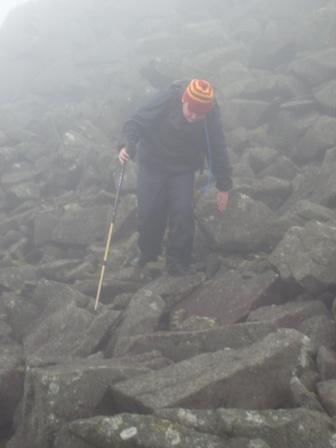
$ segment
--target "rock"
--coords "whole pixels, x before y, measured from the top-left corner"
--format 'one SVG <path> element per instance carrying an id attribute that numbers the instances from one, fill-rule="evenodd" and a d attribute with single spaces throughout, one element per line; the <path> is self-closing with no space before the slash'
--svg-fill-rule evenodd
<path id="1" fill-rule="evenodd" d="M 216 410 L 174 409 L 159 409 L 154 412 L 158 416 L 194 429 L 197 431 L 209 433 L 221 436 L 255 438 L 261 438 L 273 448 L 287 448 L 313 446 L 324 448 L 332 448 L 335 439 L 330 419 L 323 413 L 300 408 L 296 409 L 261 410 L 225 409 L 221 408 Z"/>
<path id="2" fill-rule="evenodd" d="M 334 75 L 336 67 L 336 48 L 331 47 L 315 53 L 310 53 L 306 56 L 291 63 L 289 67 L 290 72 L 302 79 L 306 82 L 313 86 L 320 84 L 332 79 Z"/>
<path id="3" fill-rule="evenodd" d="M 300 380 L 297 376 L 291 377 L 290 386 L 293 397 L 293 401 L 296 406 L 308 409 L 319 412 L 324 412 L 323 408 L 314 393 L 310 392 Z"/>
<path id="4" fill-rule="evenodd" d="M 275 266 L 283 280 L 287 280 L 294 279 L 308 291 L 315 293 L 324 289 L 329 285 L 334 283 L 336 240 L 335 227 L 332 222 L 327 224 L 316 221 L 310 222 L 304 227 L 293 227 L 289 229 L 284 238 L 275 249 L 269 258 L 270 263 Z"/>
<path id="5" fill-rule="evenodd" d="M 154 293 L 149 289 L 143 288 L 134 295 L 125 311 L 122 323 L 117 330 L 117 337 L 128 336 L 133 336 L 139 334 L 144 334 L 153 332 L 158 326 L 161 317 L 165 308 L 165 303 L 162 298 Z"/>
<path id="6" fill-rule="evenodd" d="M 30 447 L 43 448 L 54 443 L 55 437 L 64 424 L 75 419 L 91 417 L 100 403 L 109 385 L 124 380 L 133 376 L 146 373 L 150 370 L 131 361 L 106 360 L 94 358 L 85 360 L 68 360 L 67 364 L 62 365 L 28 369 L 25 381 L 21 415 L 16 433 L 8 443 L 8 448 L 32 448 Z"/>
<path id="7" fill-rule="evenodd" d="M 293 371 L 300 366 L 304 369 L 308 359 L 309 339 L 294 330 L 278 330 L 278 333 L 272 333 L 262 340 L 244 349 L 236 350 L 227 350 L 199 355 L 156 372 L 141 376 L 130 381 L 121 382 L 111 388 L 110 399 L 116 411 L 129 412 L 140 411 L 149 412 L 157 408 L 187 407 L 200 408 L 237 407 L 261 409 L 272 408 L 288 403 L 289 395 L 289 382 Z M 251 394 L 250 383 L 253 370 L 253 392 Z M 241 386 L 245 384 L 248 388 Z"/>
<path id="8" fill-rule="evenodd" d="M 270 137 L 271 145 L 280 149 L 283 154 L 291 158 L 293 157 L 294 149 L 298 142 L 309 129 L 312 125 L 319 117 L 317 110 L 316 101 L 301 101 L 287 103 L 283 104 L 272 119 L 268 121 L 268 130 Z"/>
<path id="9" fill-rule="evenodd" d="M 230 324 L 242 321 L 249 313 L 253 309 L 263 305 L 281 301 L 282 285 L 278 275 L 274 272 L 268 269 L 261 273 L 257 273 L 247 267 L 236 270 L 227 270 L 227 268 L 222 268 L 211 283 L 207 284 L 181 302 L 178 307 L 186 310 L 188 316 L 194 315 L 211 317 L 223 324 Z"/>
<path id="10" fill-rule="evenodd" d="M 172 423 L 154 416 L 140 415 L 121 414 L 111 417 L 96 417 L 89 419 L 72 422 L 69 426 L 70 431 L 74 434 L 95 446 L 106 447 L 111 446 L 128 447 L 132 446 L 142 448 L 168 448 L 174 446 L 193 446 L 201 448 L 222 448 L 224 441 L 219 437 L 194 431 L 186 428 L 181 425 Z M 234 448 L 229 441 L 225 444 L 229 448 Z M 242 446 L 247 448 L 247 444 Z"/>
<path id="11" fill-rule="evenodd" d="M 223 92 L 224 96 L 229 97 L 244 98 L 257 101 L 262 100 L 270 103 L 275 98 L 280 98 L 283 102 L 295 95 L 296 91 L 296 83 L 294 79 L 283 75 L 274 75 L 273 73 L 264 71 L 266 72 L 258 74 L 251 79 L 239 80 L 225 88 Z"/>
<path id="12" fill-rule="evenodd" d="M 286 212 L 282 215 L 281 220 L 285 220 L 287 219 L 293 223 L 292 225 L 296 225 L 303 226 L 310 221 L 317 221 L 324 222 L 331 221 L 336 219 L 336 213 L 329 208 L 306 199 L 304 199 L 296 202 L 292 205 L 288 207 Z"/>
<path id="13" fill-rule="evenodd" d="M 298 48 L 304 51 L 308 51 L 310 52 L 315 50 L 327 48 L 335 45 L 336 37 L 334 26 L 336 18 L 336 8 L 333 2 L 324 2 L 314 13 L 308 16 L 298 33 L 297 40 Z"/>
<path id="14" fill-rule="evenodd" d="M 276 220 L 274 212 L 261 202 L 254 200 L 245 194 L 232 192 L 229 204 L 224 215 L 217 215 L 216 207 L 212 200 L 204 196 L 197 205 L 197 213 L 203 224 L 205 229 L 218 248 L 230 253 L 244 253 L 268 247 L 270 243 L 269 238 L 270 231 Z"/>
<path id="15" fill-rule="evenodd" d="M 295 54 L 295 45 L 292 33 L 284 33 L 274 21 L 271 21 L 264 32 L 262 37 L 254 40 L 251 47 L 249 64 L 253 67 L 274 70 L 284 64 L 288 64 L 293 58 Z"/>
<path id="16" fill-rule="evenodd" d="M 160 296 L 164 300 L 168 307 L 173 305 L 181 301 L 185 297 L 187 297 L 194 291 L 203 283 L 204 279 L 204 274 L 200 273 L 189 275 L 183 277 L 179 277 L 163 276 L 146 285 L 146 289 L 150 290 L 151 292 Z"/>
<path id="17" fill-rule="evenodd" d="M 229 129 L 233 128 L 237 128 L 242 126 L 248 129 L 254 129 L 261 125 L 266 119 L 267 110 L 269 109 L 269 104 L 264 101 L 252 100 L 236 99 L 232 99 L 226 101 L 223 107 L 223 115 L 224 121 Z"/>
<path id="18" fill-rule="evenodd" d="M 59 311 L 63 306 L 74 303 L 80 308 L 88 308 L 92 307 L 93 300 L 89 297 L 81 293 L 72 287 L 63 283 L 43 279 L 38 282 L 32 296 L 31 302 L 40 309 L 40 318 L 43 311 L 47 310 L 46 314 Z"/>
<path id="19" fill-rule="evenodd" d="M 264 177 L 266 176 L 275 177 L 286 180 L 291 181 L 295 178 L 298 170 L 296 166 L 288 157 L 284 156 L 280 156 L 260 173 L 260 176 Z"/>
<path id="20" fill-rule="evenodd" d="M 54 443 L 55 448 L 93 448 L 93 445 L 86 442 L 72 433 L 65 427 L 57 433 L 55 440 L 55 445 Z"/>
<path id="21" fill-rule="evenodd" d="M 336 110 L 336 81 L 334 80 L 333 80 L 328 83 L 319 87 L 319 88 L 315 89 L 315 97 L 322 107 L 323 107 L 330 110 Z"/>
<path id="22" fill-rule="evenodd" d="M 275 177 L 265 177 L 261 179 L 251 181 L 242 179 L 237 179 L 235 185 L 235 191 L 248 196 L 267 205 L 270 209 L 274 211 L 280 208 L 292 192 L 292 186 L 289 181 Z"/>
<path id="23" fill-rule="evenodd" d="M 310 338 L 313 344 L 317 347 L 324 346 L 332 349 L 336 347 L 336 325 L 335 321 L 331 320 L 330 316 L 322 315 L 316 315 L 318 316 L 313 316 L 306 320 L 301 323 L 297 329 Z"/>
<path id="24" fill-rule="evenodd" d="M 306 132 L 299 142 L 294 154 L 295 158 L 300 162 L 306 162 L 318 159 L 326 150 L 335 146 L 336 138 L 336 118 L 325 116 L 320 116 L 317 120 Z"/>
<path id="25" fill-rule="evenodd" d="M 101 294 L 100 300 L 102 303 L 109 304 L 114 301 L 115 296 L 125 293 L 135 293 L 146 283 L 153 279 L 153 275 L 147 270 L 140 270 L 136 268 L 131 267 L 127 268 L 119 269 L 116 272 L 114 269 L 105 271 L 104 279 Z M 74 287 L 84 294 L 92 297 L 96 296 L 99 277 L 100 272 L 97 271 L 96 275 L 90 274 L 86 278 L 77 280 L 74 284 Z M 101 263 L 103 259 L 102 255 L 100 262 Z"/>
<path id="26" fill-rule="evenodd" d="M 0 287 L 5 290 L 19 291 L 20 289 L 23 290 L 27 284 L 35 283 L 37 280 L 37 271 L 36 267 L 27 264 L 22 266 L 12 267 L 5 267 L 1 268 L 0 273 Z"/>
<path id="27" fill-rule="evenodd" d="M 332 379 L 336 379 L 336 353 L 332 350 L 323 346 L 321 346 L 318 351 L 317 356 L 317 365 L 318 369 L 321 374 L 322 380 L 324 381 Z"/>
<path id="28" fill-rule="evenodd" d="M 330 380 L 328 381 L 324 381 L 317 384 L 317 388 L 318 394 L 322 404 L 327 411 L 330 416 L 335 416 L 336 414 L 336 380 Z"/>
<path id="29" fill-rule="evenodd" d="M 113 311 L 103 311 L 97 317 L 86 310 L 78 308 L 74 302 L 69 302 L 55 311 L 51 307 L 47 307 L 44 311 L 42 318 L 38 321 L 34 323 L 34 328 L 28 333 L 24 339 L 24 349 L 30 363 L 40 360 L 46 360 L 59 359 L 74 356 L 89 356 L 99 344 L 103 340 L 109 335 L 112 328 L 118 321 L 120 313 Z"/>
<path id="30" fill-rule="evenodd" d="M 25 369 L 21 346 L 7 336 L 1 336 L 0 341 L 1 345 L 0 362 L 0 428 L 3 429 L 12 425 L 13 423 L 14 412 L 21 399 L 23 391 L 24 371 Z"/>
<path id="31" fill-rule="evenodd" d="M 309 318 L 322 315 L 324 316 L 328 316 L 328 310 L 322 302 L 318 301 L 297 301 L 293 302 L 289 302 L 282 305 L 276 305 L 260 307 L 249 314 L 248 321 L 256 321 L 269 322 L 278 327 L 293 328 L 299 330 L 300 325 Z"/>
<path id="32" fill-rule="evenodd" d="M 75 204 L 73 204 L 67 208 L 60 220 L 56 225 L 52 233 L 52 241 L 56 243 L 76 245 L 88 245 L 100 239 L 104 239 L 108 226 L 108 215 L 111 214 L 111 210 L 104 206 L 99 207 L 83 208 Z"/>
<path id="33" fill-rule="evenodd" d="M 336 148 L 332 148 L 326 152 L 325 158 L 321 167 L 316 177 L 317 180 L 312 198 L 316 201 L 328 207 L 334 208 L 336 204 L 336 176 L 335 172 L 336 168 Z"/>
<path id="34" fill-rule="evenodd" d="M 257 147 L 253 148 L 249 151 L 249 159 L 250 165 L 253 170 L 256 174 L 264 169 L 268 166 L 274 161 L 278 154 L 278 153 L 274 148 Z"/>
<path id="35" fill-rule="evenodd" d="M 227 348 L 238 349 L 254 343 L 262 339 L 268 334 L 272 332 L 275 328 L 272 324 L 264 323 L 246 323 L 242 324 L 228 325 L 217 328 L 199 331 L 155 332 L 151 334 L 132 337 L 124 337 L 119 339 L 114 352 L 116 356 L 121 356 L 125 354 L 132 355 L 149 351 L 153 347 L 160 352 L 164 356 L 176 362 L 196 356 L 203 353 L 215 352 Z"/>

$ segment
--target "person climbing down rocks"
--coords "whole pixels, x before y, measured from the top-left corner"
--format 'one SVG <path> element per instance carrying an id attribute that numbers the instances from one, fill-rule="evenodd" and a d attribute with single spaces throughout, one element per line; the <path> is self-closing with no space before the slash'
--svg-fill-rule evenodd
<path id="1" fill-rule="evenodd" d="M 119 159 L 122 164 L 135 157 L 137 169 L 138 230 L 139 234 L 138 243 L 140 254 L 137 260 L 137 265 L 143 267 L 149 262 L 156 261 L 162 250 L 162 243 L 166 228 L 168 227 L 168 238 L 165 254 L 168 274 L 177 276 L 189 273 L 194 235 L 193 193 L 195 172 L 203 168 L 205 156 L 208 160 L 208 166 L 216 181 L 218 211 L 224 211 L 228 202 L 229 192 L 232 187 L 232 170 L 226 146 L 219 107 L 215 97 L 212 85 L 206 80 L 194 79 L 190 81 L 176 81 L 167 88 L 155 94 L 151 100 L 137 110 L 124 124 L 119 149 Z"/>

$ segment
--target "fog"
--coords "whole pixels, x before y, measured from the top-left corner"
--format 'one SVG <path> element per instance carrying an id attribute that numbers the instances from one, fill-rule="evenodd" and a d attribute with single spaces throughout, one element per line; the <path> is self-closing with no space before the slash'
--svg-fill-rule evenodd
<path id="1" fill-rule="evenodd" d="M 11 11 L 19 5 L 29 1 L 35 1 L 33 0 L 2 0 L 0 7 L 0 27 L 10 12 Z"/>
<path id="2" fill-rule="evenodd" d="M 335 0 L 178 0 L 163 2 L 151 0 L 71 0 L 1 1 L 0 12 L 0 444 L 10 448 L 98 448 L 106 446 L 130 446 L 167 448 L 182 447 L 292 448 L 298 446 L 335 447 L 336 348 L 336 9 Z M 210 183 L 207 167 L 195 176 L 195 236 L 191 274 L 178 278 L 167 275 L 164 259 L 139 270 L 131 264 L 137 254 L 137 170 L 135 162 L 127 163 L 98 310 L 93 308 L 121 171 L 118 155 L 122 125 L 135 110 L 176 80 L 206 79 L 213 85 L 233 171 L 233 186 L 225 213 L 216 211 L 216 186 Z"/>

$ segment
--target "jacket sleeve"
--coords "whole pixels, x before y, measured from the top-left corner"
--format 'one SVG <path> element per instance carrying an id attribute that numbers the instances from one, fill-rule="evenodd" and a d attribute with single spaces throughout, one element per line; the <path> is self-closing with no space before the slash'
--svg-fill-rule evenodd
<path id="1" fill-rule="evenodd" d="M 216 188 L 220 191 L 229 191 L 232 187 L 232 167 L 229 158 L 221 118 L 220 107 L 216 104 L 214 108 L 207 117 L 206 128 L 208 134 L 207 138 L 209 146 L 208 151 L 209 164 L 212 172 L 216 180 Z"/>
<path id="2" fill-rule="evenodd" d="M 139 140 L 153 129 L 159 118 L 164 111 L 171 96 L 170 90 L 168 89 L 157 93 L 145 104 L 136 110 L 134 114 L 126 121 L 122 129 L 119 150 L 124 146 L 128 144 L 137 144 Z"/>

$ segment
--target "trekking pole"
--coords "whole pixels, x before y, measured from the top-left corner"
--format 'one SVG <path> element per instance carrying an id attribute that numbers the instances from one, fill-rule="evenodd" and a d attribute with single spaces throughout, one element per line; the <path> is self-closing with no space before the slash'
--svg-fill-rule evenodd
<path id="1" fill-rule="evenodd" d="M 107 260 L 112 238 L 113 230 L 116 218 L 117 210 L 119 202 L 120 193 L 125 173 L 126 167 L 126 161 L 122 166 L 122 170 L 120 175 L 116 194 L 113 211 L 112 218 L 109 228 L 106 244 L 103 262 L 97 291 L 95 305 L 94 310 L 96 310 L 98 306 L 99 301 L 103 282 L 104 275 L 107 263 Z"/>

